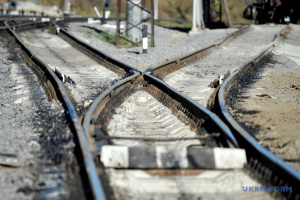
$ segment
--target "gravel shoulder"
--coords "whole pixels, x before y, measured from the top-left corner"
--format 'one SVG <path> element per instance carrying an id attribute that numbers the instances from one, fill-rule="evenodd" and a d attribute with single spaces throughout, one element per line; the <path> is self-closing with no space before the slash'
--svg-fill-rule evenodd
<path id="1" fill-rule="evenodd" d="M 194 35 L 190 35 L 186 33 L 155 26 L 155 48 L 149 47 L 147 55 L 142 53 L 142 47 L 122 48 L 117 48 L 113 45 L 107 43 L 100 37 L 98 33 L 103 31 L 115 34 L 115 30 L 99 24 L 77 23 L 69 23 L 67 27 L 68 32 L 72 33 L 77 37 L 113 57 L 114 58 L 134 67 L 144 69 L 152 68 L 159 65 L 176 58 L 181 57 L 192 52 L 210 45 L 221 40 L 231 33 L 238 29 L 229 29 L 207 30 Z"/>
<path id="2" fill-rule="evenodd" d="M 236 99 L 236 105 L 232 105 L 231 111 L 235 119 L 237 120 L 256 137 L 259 143 L 274 153 L 288 164 L 300 171 L 300 138 L 299 140 L 300 125 L 300 58 L 299 54 L 300 50 L 300 26 L 294 26 L 292 31 L 286 37 L 283 43 L 277 47 L 273 55 L 253 79 L 240 93 Z"/>
<path id="3" fill-rule="evenodd" d="M 47 98 L 35 75 L 29 70 L 20 56 L 18 48 L 14 47 L 3 35 L 0 35 L 0 123 L 0 195 L 6 199 L 67 199 L 72 196 L 75 190 L 80 195 L 80 188 L 74 185 L 74 174 L 69 172 L 68 168 L 74 160 L 74 149 L 75 145 L 71 131 L 65 118 L 64 110 L 59 102 L 48 102 Z M 8 45 L 12 48 L 7 49 Z"/>

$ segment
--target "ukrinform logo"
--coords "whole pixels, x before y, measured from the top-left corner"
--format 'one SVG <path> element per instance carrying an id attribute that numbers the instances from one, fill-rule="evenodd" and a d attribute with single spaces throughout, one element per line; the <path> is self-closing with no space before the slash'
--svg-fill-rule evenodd
<path id="1" fill-rule="evenodd" d="M 282 186 L 273 186 L 267 187 L 259 186 L 261 187 L 257 186 L 242 186 L 243 191 L 246 192 L 273 192 L 271 191 L 280 192 L 292 192 L 292 187 L 290 186 L 291 187 L 284 186 L 286 187 Z"/>

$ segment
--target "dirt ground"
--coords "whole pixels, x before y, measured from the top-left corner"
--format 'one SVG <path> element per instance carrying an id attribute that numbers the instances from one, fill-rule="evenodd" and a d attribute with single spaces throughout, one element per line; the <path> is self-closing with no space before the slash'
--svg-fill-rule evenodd
<path id="1" fill-rule="evenodd" d="M 284 43 L 275 53 L 266 64 L 263 69 L 259 72 L 249 85 L 238 95 L 236 105 L 233 106 L 233 114 L 236 119 L 257 138 L 260 144 L 268 149 L 282 159 L 291 166 L 300 171 L 300 140 L 299 136 L 300 132 L 300 67 L 293 59 L 289 58 L 289 55 L 283 54 L 281 50 L 286 48 Z M 298 47 L 295 48 L 299 51 Z"/>

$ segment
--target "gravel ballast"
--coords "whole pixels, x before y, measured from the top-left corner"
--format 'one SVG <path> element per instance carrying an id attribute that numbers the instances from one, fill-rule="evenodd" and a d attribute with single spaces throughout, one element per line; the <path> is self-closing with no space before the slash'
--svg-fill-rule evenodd
<path id="1" fill-rule="evenodd" d="M 152 68 L 159 65 L 190 53 L 213 44 L 221 40 L 231 33 L 238 30 L 234 28 L 230 29 L 208 30 L 192 35 L 186 33 L 155 26 L 155 47 L 149 47 L 147 55 L 142 53 L 142 46 L 129 48 L 116 48 L 114 45 L 106 43 L 98 33 L 102 31 L 110 32 L 115 35 L 115 29 L 108 28 L 104 25 L 83 23 L 73 22 L 75 23 L 69 23 L 67 27 L 67 31 L 84 41 L 104 52 L 114 58 L 134 67 L 144 69 Z"/>
<path id="2" fill-rule="evenodd" d="M 68 199 L 75 194 L 80 194 L 81 189 L 74 184 L 74 174 L 68 169 L 76 159 L 73 154 L 75 145 L 71 131 L 66 120 L 64 110 L 62 106 L 59 102 L 48 102 L 47 98 L 35 75 L 29 70 L 20 56 L 19 49 L 9 42 L 3 33 L 0 36 L 0 125 L 0 195 L 6 199 Z M 8 45 L 12 48 L 7 49 Z"/>
<path id="3" fill-rule="evenodd" d="M 65 111 L 60 102 L 48 102 L 45 94 L 36 77 L 19 57 L 17 48 L 6 49 L 12 45 L 0 34 L 0 173 L 0 194 L 8 199 L 82 199 L 82 190 L 76 165 L 76 159 L 74 154 L 75 144 L 73 136 L 65 117 Z M 205 106 L 210 95 L 214 89 L 208 86 L 210 82 L 229 71 L 232 72 L 243 64 L 274 40 L 274 36 L 284 27 L 280 25 L 265 25 L 261 26 L 253 26 L 250 32 L 215 50 L 210 54 L 202 59 L 167 76 L 164 80 L 171 86 Z M 66 28 L 70 33 L 118 60 L 134 67 L 145 70 L 183 56 L 220 41 L 236 29 L 206 30 L 195 35 L 180 32 L 155 26 L 155 37 L 156 47 L 148 49 L 148 54 L 142 54 L 142 47 L 124 48 L 117 48 L 113 45 L 106 43 L 97 33 L 102 31 L 115 32 L 102 25 L 83 23 L 69 23 Z M 56 66 L 63 70 L 75 83 L 66 82 L 78 104 L 88 106 L 96 96 L 123 77 L 111 72 L 102 73 L 98 65 L 85 56 L 80 57 L 81 53 L 57 36 L 49 34 L 47 30 L 36 30 L 20 33 L 21 37 L 54 70 Z M 287 45 L 281 47 L 277 50 L 278 55 L 290 48 L 292 44 L 300 46 L 299 33 L 292 32 L 286 40 Z M 235 179 L 240 177 L 239 171 L 235 171 L 232 183 L 236 185 L 237 194 L 245 194 L 241 188 L 246 182 L 250 186 L 258 184 L 255 180 L 242 181 L 237 185 Z M 292 62 L 295 69 L 299 67 L 299 56 L 294 52 L 277 61 L 282 62 Z M 122 182 L 130 176 L 117 169 L 119 179 L 113 179 L 111 183 L 117 182 L 129 187 L 136 185 Z M 291 88 L 297 91 L 300 76 L 293 75 L 296 81 Z M 175 178 L 168 176 L 166 181 L 163 185 L 172 186 Z M 300 150 L 295 146 L 300 143 L 297 139 L 293 148 L 297 149 L 289 159 L 300 159 L 294 156 Z M 299 104 L 299 99 L 290 96 L 284 98 Z M 121 114 L 115 124 L 121 126 L 120 121 L 126 120 Z M 298 123 L 299 112 L 294 114 L 296 119 L 290 123 Z M 276 144 L 285 147 L 280 141 L 284 135 L 282 133 Z M 224 199 L 239 195 L 228 193 L 228 197 L 220 195 Z M 211 188 L 217 189 L 224 187 L 224 182 L 217 182 L 221 186 Z M 176 193 L 181 194 L 181 187 L 176 186 Z M 160 188 L 160 186 L 152 180 L 148 182 Z M 217 191 L 207 198 L 215 198 Z M 199 185 L 194 183 L 195 191 L 199 189 Z M 262 140 L 269 137 L 263 132 Z M 287 65 L 278 65 L 279 70 Z M 284 71 L 285 75 L 294 72 Z M 188 182 L 184 186 L 190 189 Z M 245 174 L 246 180 L 251 178 Z M 281 95 L 287 95 L 282 91 Z M 143 172 L 141 178 L 145 177 Z M 226 188 L 232 190 L 231 186 Z M 213 177 L 212 182 L 216 183 Z M 139 192 L 139 196 L 144 194 Z M 267 103 L 263 106 L 268 107 Z"/>
<path id="4" fill-rule="evenodd" d="M 164 79 L 165 82 L 179 91 L 206 107 L 208 100 L 214 89 L 209 86 L 210 83 L 219 76 L 223 75 L 229 72 L 231 73 L 245 63 L 272 42 L 276 34 L 281 30 L 283 26 L 266 25 L 262 26 L 252 26 L 250 31 L 240 36 L 228 44 L 216 49 L 208 55 L 183 68 L 168 75 Z"/>

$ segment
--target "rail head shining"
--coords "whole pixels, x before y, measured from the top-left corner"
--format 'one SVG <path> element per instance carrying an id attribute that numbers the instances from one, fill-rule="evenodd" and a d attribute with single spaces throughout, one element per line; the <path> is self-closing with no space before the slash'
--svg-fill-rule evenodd
<path id="1" fill-rule="evenodd" d="M 104 190 L 101 182 L 99 178 L 89 146 L 79 119 L 75 109 L 71 101 L 68 96 L 63 84 L 50 67 L 40 58 L 28 48 L 26 44 L 22 42 L 22 41 L 15 33 L 9 25 L 7 20 L 5 24 L 9 33 L 15 38 L 17 42 L 32 60 L 34 60 L 46 70 L 44 71 L 48 74 L 53 78 L 54 84 L 58 87 L 58 91 L 62 97 L 61 100 L 64 105 L 67 109 L 67 113 L 70 117 L 71 121 L 70 121 L 74 128 L 79 141 L 80 149 L 82 153 L 86 169 L 86 171 L 91 187 L 94 199 L 101 200 L 105 200 L 106 198 Z"/>
<path id="2" fill-rule="evenodd" d="M 146 79 L 150 79 L 158 84 L 162 87 L 165 87 L 170 95 L 170 93 L 173 93 L 175 96 L 176 94 L 176 97 L 181 99 L 181 101 L 184 101 L 191 105 L 192 107 L 205 115 L 219 128 L 227 139 L 232 143 L 234 147 L 238 148 L 239 147 L 238 143 L 236 139 L 233 135 L 231 131 L 227 126 L 226 124 L 221 121 L 219 117 L 209 110 L 205 108 L 201 105 L 199 104 L 195 101 L 188 97 L 184 95 L 167 84 L 158 78 L 154 76 L 147 73 L 145 73 L 144 76 Z"/>
<path id="3" fill-rule="evenodd" d="M 232 40 L 238 36 L 246 33 L 251 30 L 253 26 L 251 25 L 247 25 L 232 33 L 227 36 L 219 42 L 214 43 L 205 47 L 188 54 L 176 59 L 167 62 L 157 66 L 151 69 L 152 72 L 155 73 L 155 71 L 164 70 L 162 69 L 167 68 L 173 65 L 177 65 L 183 63 L 184 63 L 188 60 L 193 58 L 194 57 L 204 55 L 208 53 L 211 50 L 222 45 L 224 45 Z"/>
<path id="4" fill-rule="evenodd" d="M 67 31 L 59 25 L 58 24 L 57 22 L 53 22 L 53 25 L 60 30 L 58 34 L 63 34 L 69 38 L 73 41 L 80 45 L 84 48 L 89 50 L 107 61 L 120 68 L 125 70 L 127 73 L 132 74 L 133 70 L 134 71 L 141 73 L 142 73 L 140 69 L 130 66 L 112 57 L 106 53 L 98 49 L 83 41 L 76 37 L 72 34 Z"/>
<path id="5" fill-rule="evenodd" d="M 221 86 L 220 91 L 219 89 L 218 97 L 221 114 L 229 126 L 234 132 L 238 134 L 237 138 L 240 138 L 239 143 L 242 141 L 246 145 L 250 145 L 253 150 L 262 156 L 256 155 L 261 158 L 263 162 L 267 163 L 268 166 L 272 168 L 272 167 L 279 171 L 279 172 L 288 176 L 291 182 L 296 185 L 300 185 L 300 173 L 296 170 L 287 164 L 281 159 L 269 151 L 258 143 L 256 139 L 255 139 L 244 129 L 241 126 L 237 121 L 235 121 L 233 117 L 226 107 L 226 101 L 229 92 L 231 88 L 233 88 L 235 82 L 239 80 L 238 78 L 241 74 L 246 73 L 246 71 L 262 58 L 270 53 L 272 48 L 273 48 L 278 44 L 280 37 L 286 33 L 290 28 L 289 26 L 284 28 L 278 33 L 276 35 L 273 42 L 271 43 L 253 58 L 251 59 L 242 66 L 228 77 Z M 252 150 L 249 154 L 253 154 Z M 293 190 L 297 190 L 294 187 Z"/>
<path id="6" fill-rule="evenodd" d="M 96 98 L 90 106 L 84 117 L 83 126 L 86 138 L 90 137 L 89 136 L 89 128 L 92 116 L 95 110 L 99 104 L 103 99 L 111 94 L 114 90 L 122 85 L 135 79 L 139 76 L 140 76 L 140 73 L 134 72 L 134 74 L 126 78 L 121 80 L 113 85 L 113 86 L 109 88 Z"/>

